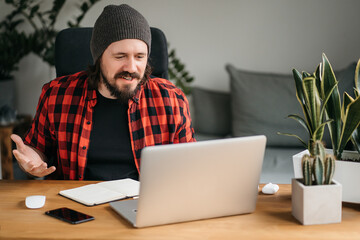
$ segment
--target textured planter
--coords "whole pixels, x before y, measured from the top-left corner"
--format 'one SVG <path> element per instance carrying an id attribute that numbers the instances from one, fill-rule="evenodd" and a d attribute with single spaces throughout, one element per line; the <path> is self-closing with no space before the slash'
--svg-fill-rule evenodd
<path id="1" fill-rule="evenodd" d="M 333 179 L 340 183 L 342 186 L 342 200 L 345 202 L 356 203 L 360 203 L 360 188 L 355 187 L 355 183 L 360 183 L 360 162 L 352 162 L 348 161 L 336 160 L 335 169 L 335 173 Z M 301 159 L 304 154 L 309 154 L 308 150 L 305 150 L 293 156 L 293 165 L 295 178 L 303 178 L 301 167 Z M 344 151 L 342 155 L 344 159 L 359 159 L 359 153 L 355 151 Z M 332 153 L 332 149 L 326 149 L 326 153 Z"/>
<path id="2" fill-rule="evenodd" d="M 333 223 L 337 223 L 341 222 L 342 204 L 342 186 L 338 182 L 334 180 L 332 184 L 328 185 L 322 185 L 306 186 L 302 184 L 302 179 L 292 179 L 292 214 L 298 221 L 304 225 L 326 224 Z"/>

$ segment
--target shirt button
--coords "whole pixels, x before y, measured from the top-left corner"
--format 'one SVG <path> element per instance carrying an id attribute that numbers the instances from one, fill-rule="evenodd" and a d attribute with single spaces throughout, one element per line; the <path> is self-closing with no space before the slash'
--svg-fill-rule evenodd
<path id="1" fill-rule="evenodd" d="M 87 121 L 88 126 L 91 122 L 89 121 Z"/>
<path id="2" fill-rule="evenodd" d="M 82 177 L 82 175 L 79 175 L 78 178 L 81 179 Z"/>
<path id="3" fill-rule="evenodd" d="M 86 148 L 86 146 L 84 146 L 81 148 L 85 150 Z"/>

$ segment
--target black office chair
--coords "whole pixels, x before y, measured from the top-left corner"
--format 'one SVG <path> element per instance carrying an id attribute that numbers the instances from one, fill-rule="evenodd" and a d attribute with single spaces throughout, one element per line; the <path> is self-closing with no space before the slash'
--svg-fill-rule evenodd
<path id="1" fill-rule="evenodd" d="M 89 64 L 93 64 L 93 61 L 90 49 L 90 41 L 92 33 L 92 28 L 68 28 L 59 32 L 56 38 L 55 47 L 55 65 L 57 78 L 58 77 L 71 74 L 81 71 L 86 70 Z M 149 62 L 153 69 L 152 75 L 158 77 L 168 79 L 168 55 L 166 38 L 163 32 L 159 29 L 151 27 L 152 43 Z"/>

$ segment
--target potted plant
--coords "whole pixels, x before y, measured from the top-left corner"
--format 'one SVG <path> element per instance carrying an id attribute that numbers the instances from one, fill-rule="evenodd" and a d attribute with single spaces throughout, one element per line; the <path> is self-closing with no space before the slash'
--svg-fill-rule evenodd
<path id="1" fill-rule="evenodd" d="M 0 95 L 0 125 L 7 125 L 12 123 L 16 121 L 15 100 L 15 83 L 13 75 L 13 72 L 18 69 L 18 65 L 21 59 L 31 51 L 27 43 L 27 38 L 24 32 L 20 32 L 16 31 L 17 26 L 22 23 L 22 20 L 16 20 L 13 18 L 17 15 L 13 13 L 7 16 L 0 24 Z"/>
<path id="2" fill-rule="evenodd" d="M 176 51 L 173 47 L 169 52 L 169 64 L 168 68 L 169 76 L 169 80 L 171 81 L 184 92 L 185 95 L 189 95 L 191 93 L 191 89 L 189 85 L 190 83 L 194 81 L 194 77 L 190 76 L 189 72 L 186 69 L 185 64 L 181 62 L 181 60 L 177 57 L 176 52 Z M 168 48 L 170 48 L 170 44 L 168 42 Z"/>
<path id="3" fill-rule="evenodd" d="M 356 99 L 360 97 L 360 59 L 356 67 L 355 74 L 355 90 L 354 88 L 355 97 Z M 355 149 L 360 153 L 360 124 L 355 130 L 352 135 L 352 137 L 351 139 Z"/>
<path id="4" fill-rule="evenodd" d="M 332 179 L 335 168 L 335 157 L 331 154 L 326 154 L 325 149 L 321 141 L 318 140 L 313 143 L 313 155 L 304 154 L 302 157 L 301 166 L 302 166 L 303 178 L 299 179 L 292 179 L 292 215 L 304 225 L 335 223 L 341 222 L 342 202 L 342 186 L 336 181 Z"/>
<path id="5" fill-rule="evenodd" d="M 308 150 L 310 154 L 314 154 L 312 147 L 315 141 L 323 139 L 324 129 L 327 123 L 331 122 L 333 120 L 325 120 L 325 106 L 336 86 L 329 86 L 329 90 L 328 88 L 327 91 L 318 91 L 319 81 L 318 74 L 320 67 L 319 65 L 316 72 L 312 75 L 304 71 L 301 75 L 296 69 L 293 69 L 293 74 L 295 82 L 296 90 L 296 96 L 301 106 L 304 116 L 304 118 L 298 115 L 291 114 L 287 117 L 297 121 L 304 127 L 307 132 L 309 136 L 309 140 L 306 142 L 298 136 L 293 134 L 287 133 L 279 133 L 279 134 L 296 137 Z"/>
<path id="6" fill-rule="evenodd" d="M 14 71 L 18 70 L 20 60 L 26 56 L 31 52 L 37 55 L 51 66 L 54 66 L 54 52 L 55 40 L 57 32 L 54 27 L 59 13 L 66 1 L 64 0 L 57 0 L 52 2 L 52 8 L 44 10 L 41 6 L 42 1 L 26 0 L 6 0 L 5 2 L 14 8 L 0 23 L 0 114 L 0 124 L 8 124 L 9 115 L 14 115 L 15 109 L 14 103 L 15 95 L 15 90 Z M 85 0 L 79 5 L 80 13 L 75 19 L 67 22 L 69 27 L 78 27 L 80 22 L 86 13 L 98 0 Z M 20 30 L 24 23 L 30 25 L 29 31 Z"/>
<path id="7" fill-rule="evenodd" d="M 359 77 L 359 72 L 360 60 L 358 61 L 355 73 L 355 98 L 353 99 L 348 93 L 344 93 L 343 101 L 341 104 L 340 94 L 338 88 L 338 83 L 330 63 L 324 53 L 321 61 L 314 74 L 304 73 L 301 75 L 297 70 L 293 70 L 298 99 L 303 109 L 305 119 L 298 116 L 292 118 L 296 119 L 310 133 L 312 133 L 310 127 L 314 120 L 313 109 L 322 109 L 318 111 L 321 121 L 325 122 L 328 126 L 331 138 L 332 148 L 327 150 L 328 154 L 332 151 L 336 159 L 336 170 L 333 178 L 343 185 L 343 201 L 360 203 L 360 189 L 358 190 L 353 188 L 353 182 L 360 182 L 360 165 L 356 163 L 360 160 L 359 152 L 344 151 L 346 144 L 351 141 L 354 146 L 359 146 L 359 138 L 360 110 Z M 314 94 L 319 96 L 319 100 L 308 101 L 307 93 L 301 88 L 308 76 L 315 79 L 315 83 L 316 87 L 313 88 Z M 309 149 L 293 156 L 295 178 L 302 178 L 301 163 L 301 159 L 304 154 L 308 152 L 312 155 L 312 150 L 310 144 L 305 146 Z M 321 140 L 322 135 L 317 138 L 312 136 L 312 139 Z M 288 135 L 295 136 L 290 134 L 285 134 Z"/>

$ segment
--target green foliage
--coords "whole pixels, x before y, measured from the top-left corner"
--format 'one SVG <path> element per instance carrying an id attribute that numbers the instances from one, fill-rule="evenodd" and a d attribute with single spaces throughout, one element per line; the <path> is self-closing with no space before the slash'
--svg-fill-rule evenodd
<path id="1" fill-rule="evenodd" d="M 194 77 L 190 76 L 189 72 L 185 69 L 185 64 L 182 63 L 180 59 L 176 56 L 176 52 L 174 48 L 169 51 L 169 67 L 168 65 L 169 80 L 173 81 L 174 84 L 181 89 L 187 95 L 191 92 L 190 83 L 194 81 Z M 169 43 L 168 46 L 169 48 Z"/>
<path id="2" fill-rule="evenodd" d="M 314 142 L 318 140 L 322 140 L 326 124 L 333 120 L 325 120 L 325 106 L 335 87 L 330 88 L 324 95 L 318 90 L 319 80 L 317 77 L 318 73 L 310 74 L 306 72 L 301 73 L 295 69 L 293 69 L 293 74 L 295 82 L 296 90 L 296 96 L 301 106 L 304 115 L 304 119 L 300 116 L 292 114 L 287 117 L 298 121 L 302 127 L 303 126 L 309 135 L 309 139 L 307 144 L 303 139 L 295 135 L 287 133 L 279 133 L 284 135 L 297 137 L 302 143 L 308 149 L 311 154 L 314 154 L 312 147 Z"/>
<path id="3" fill-rule="evenodd" d="M 338 90 L 336 86 L 336 91 L 333 91 L 330 99 L 326 106 L 326 112 L 329 118 L 334 120 L 328 124 L 330 134 L 334 153 L 336 159 L 341 159 L 342 152 L 345 148 L 346 144 L 350 141 L 355 130 L 359 127 L 360 121 L 360 97 L 357 91 L 355 89 L 356 98 L 354 99 L 344 91 L 343 103 L 341 103 L 340 95 Z M 328 60 L 323 53 L 322 70 L 321 80 L 322 82 L 322 90 L 326 92 L 328 85 L 337 82 L 335 75 L 331 66 Z M 355 75 L 358 75 L 358 71 Z M 358 63 L 359 66 L 360 59 Z M 356 76 L 355 81 L 356 83 Z"/>
<path id="4" fill-rule="evenodd" d="M 314 151 L 314 155 L 310 155 L 306 154 L 302 157 L 302 165 L 304 185 L 316 185 L 331 184 L 332 178 L 334 174 L 335 168 L 335 160 L 334 156 L 329 154 L 325 154 L 325 149 L 321 141 L 318 140 L 314 142 L 313 147 Z"/>
<path id="5" fill-rule="evenodd" d="M 295 135 L 287 133 L 280 133 L 280 134 L 297 137 L 309 151 L 313 155 L 314 153 L 312 147 L 314 142 L 323 138 L 324 128 L 327 124 L 331 136 L 332 146 L 336 159 L 340 159 L 343 151 L 346 145 L 351 139 L 360 154 L 360 139 L 359 135 L 360 113 L 359 74 L 360 59 L 357 66 L 355 76 L 355 82 L 356 86 L 355 93 L 356 98 L 354 99 L 345 92 L 343 99 L 343 103 L 341 103 L 340 94 L 338 88 L 338 83 L 331 65 L 324 53 L 322 54 L 322 61 L 318 66 L 315 72 L 311 74 L 304 72 L 301 75 L 295 68 L 293 71 L 296 89 L 296 95 L 304 114 L 304 118 L 296 115 L 289 115 L 288 117 L 296 120 L 304 127 L 309 134 L 309 140 L 307 144 L 299 137 Z"/>
<path id="6" fill-rule="evenodd" d="M 51 9 L 45 10 L 41 10 L 42 0 L 5 0 L 6 3 L 13 6 L 14 10 L 9 14 L 5 18 L 0 24 L 0 49 L 1 53 L 0 60 L 0 79 L 12 78 L 12 72 L 18 69 L 18 63 L 22 58 L 31 52 L 36 54 L 51 66 L 55 64 L 54 60 L 55 48 L 55 39 L 58 32 L 54 27 L 59 13 L 67 0 L 53 0 Z M 79 27 L 80 22 L 83 18 L 88 10 L 99 0 L 84 0 L 82 4 L 78 6 L 80 10 L 80 14 L 74 20 L 67 23 L 69 27 Z M 31 30 L 29 34 L 19 30 L 19 27 L 25 23 L 31 25 Z"/>
<path id="7" fill-rule="evenodd" d="M 356 67 L 355 74 L 355 87 L 354 91 L 355 95 L 355 99 L 358 99 L 360 96 L 360 60 L 359 60 Z M 360 153 L 360 126 L 358 126 L 354 131 L 351 139 L 354 146 L 356 150 Z"/>

